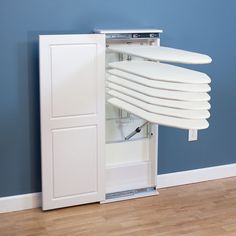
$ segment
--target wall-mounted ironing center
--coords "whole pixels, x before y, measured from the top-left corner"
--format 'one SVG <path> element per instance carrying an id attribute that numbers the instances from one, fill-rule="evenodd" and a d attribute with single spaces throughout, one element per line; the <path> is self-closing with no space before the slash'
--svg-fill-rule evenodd
<path id="1" fill-rule="evenodd" d="M 165 63 L 200 64 L 211 63 L 211 58 L 206 55 L 160 46 L 160 36 L 161 30 L 151 29 L 142 30 L 96 30 L 95 34 L 83 35 L 48 35 L 40 36 L 40 86 L 41 110 L 42 175 L 43 210 L 92 202 L 107 202 L 157 194 L 156 187 L 157 161 L 157 143 L 158 125 L 162 125 L 190 130 L 198 130 L 208 128 L 207 120 L 210 116 L 210 97 L 207 93 L 210 89 L 210 79 L 206 74 Z"/>

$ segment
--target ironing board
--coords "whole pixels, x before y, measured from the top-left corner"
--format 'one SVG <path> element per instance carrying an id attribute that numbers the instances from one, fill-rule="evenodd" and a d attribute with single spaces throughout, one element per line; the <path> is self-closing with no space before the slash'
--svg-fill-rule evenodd
<path id="1" fill-rule="evenodd" d="M 111 98 L 107 101 L 111 104 L 127 111 L 148 121 L 149 122 L 161 125 L 167 126 L 184 129 L 197 129 L 195 130 L 206 129 L 209 125 L 206 119 L 189 119 L 179 118 L 161 115 L 151 113 L 139 108 L 128 103 L 116 98 Z"/>
<path id="2" fill-rule="evenodd" d="M 111 82 L 119 85 L 136 91 L 150 96 L 161 98 L 172 99 L 176 100 L 189 101 L 208 101 L 210 100 L 210 96 L 206 93 L 189 92 L 175 91 L 164 90 L 153 88 L 152 88 L 135 83 L 118 77 L 113 76 L 109 76 L 107 79 L 110 83 L 108 83 L 108 87 Z"/>
<path id="3" fill-rule="evenodd" d="M 183 50 L 166 47 L 160 46 L 127 46 L 123 45 L 119 46 L 115 46 L 110 46 L 109 49 L 110 50 L 115 52 L 128 54 L 132 56 L 142 57 L 143 58 L 156 61 L 169 62 L 177 63 L 192 64 L 206 64 L 211 63 L 212 59 L 207 55 L 202 54 L 193 52 L 185 51 Z"/>
<path id="4" fill-rule="evenodd" d="M 109 63 L 109 67 L 116 69 L 137 75 L 143 77 L 149 78 L 150 79 L 164 81 L 182 83 L 188 83 L 199 84 L 203 83 L 206 84 L 211 82 L 210 78 L 205 74 L 203 73 L 184 68 L 166 64 L 156 62 L 146 61 L 121 61 L 119 62 L 115 62 Z"/>
<path id="5" fill-rule="evenodd" d="M 209 84 L 212 80 L 204 73 L 160 62 L 184 63 L 191 64 L 203 64 L 210 63 L 211 59 L 209 56 L 177 49 L 155 46 L 117 46 L 110 46 L 108 50 L 119 53 L 126 54 L 130 56 L 135 56 L 130 59 L 136 59 L 109 63 L 109 68 L 107 72 L 107 83 L 108 103 L 133 114 L 152 123 L 173 127 L 185 129 L 191 129 L 196 130 L 208 128 L 208 123 L 206 119 L 210 117 L 210 113 L 206 110 L 210 109 L 209 101 L 211 97 L 206 93 L 211 90 Z M 137 60 L 137 56 L 148 60 Z"/>
<path id="6" fill-rule="evenodd" d="M 144 77 L 139 76 L 129 73 L 115 69 L 108 70 L 108 72 L 111 75 L 117 76 L 134 82 L 154 88 L 164 89 L 169 90 L 183 91 L 190 92 L 209 92 L 211 89 L 209 85 L 207 84 L 194 84 L 180 83 L 168 82 L 152 80 Z"/>
<path id="7" fill-rule="evenodd" d="M 206 119 L 210 117 L 210 113 L 206 110 L 189 110 L 170 108 L 165 107 L 149 104 L 147 103 L 131 97 L 115 91 L 113 93 L 109 93 L 110 95 L 137 107 L 144 110 L 148 112 L 154 113 L 162 115 L 177 117 L 181 118 L 194 119 Z"/>
<path id="8" fill-rule="evenodd" d="M 121 93 L 140 100 L 147 103 L 151 104 L 165 107 L 181 109 L 192 110 L 209 110 L 211 107 L 209 103 L 207 102 L 198 102 L 180 101 L 176 100 L 162 99 L 148 96 L 132 90 L 113 84 L 110 84 L 110 88 L 107 92 L 108 94 L 112 96 L 116 96 L 117 92 Z"/>

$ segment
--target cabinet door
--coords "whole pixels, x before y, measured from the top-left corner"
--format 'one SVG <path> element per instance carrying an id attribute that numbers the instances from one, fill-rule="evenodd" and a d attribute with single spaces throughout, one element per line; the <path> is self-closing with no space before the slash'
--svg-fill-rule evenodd
<path id="1" fill-rule="evenodd" d="M 105 75 L 105 39 L 104 35 L 88 34 L 90 35 L 46 35 L 40 36 L 40 97 L 41 119 L 41 144 L 42 166 L 42 205 L 44 210 L 75 205 L 104 200 L 105 196 L 104 185 L 104 152 L 105 140 L 104 136 L 105 110 L 105 83 L 104 79 Z"/>

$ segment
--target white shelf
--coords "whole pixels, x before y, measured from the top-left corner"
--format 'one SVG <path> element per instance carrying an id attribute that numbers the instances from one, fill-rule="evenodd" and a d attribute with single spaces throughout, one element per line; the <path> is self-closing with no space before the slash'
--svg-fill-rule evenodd
<path id="1" fill-rule="evenodd" d="M 116 76 L 147 86 L 154 88 L 170 90 L 178 91 L 195 92 L 209 92 L 211 89 L 209 85 L 207 84 L 195 84 L 179 83 L 169 82 L 152 80 L 147 78 L 138 76 L 133 74 L 122 71 L 120 70 L 112 69 L 107 72 L 111 75 Z"/>
<path id="2" fill-rule="evenodd" d="M 158 46 L 128 46 L 123 45 L 119 46 L 110 46 L 109 49 L 110 50 L 115 52 L 129 54 L 129 55 L 141 57 L 147 59 L 156 61 L 169 62 L 177 63 L 192 64 L 206 64 L 211 63 L 212 59 L 207 55 L 202 54 L 183 50 L 166 47 Z"/>
<path id="3" fill-rule="evenodd" d="M 186 119 L 173 117 L 161 115 L 154 114 L 146 111 L 130 104 L 119 99 L 115 98 L 111 98 L 107 101 L 113 105 L 125 110 L 152 123 L 167 126 L 184 129 L 196 129 L 194 130 L 204 129 L 208 128 L 209 125 L 206 119 Z"/>

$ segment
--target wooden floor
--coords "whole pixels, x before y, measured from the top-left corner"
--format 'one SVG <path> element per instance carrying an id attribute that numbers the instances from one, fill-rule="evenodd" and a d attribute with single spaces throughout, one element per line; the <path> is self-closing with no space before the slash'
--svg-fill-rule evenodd
<path id="1" fill-rule="evenodd" d="M 171 235 L 175 236 L 179 235 L 198 236 L 236 236 L 236 178 L 225 179 L 165 189 L 160 190 L 160 195 L 157 196 L 102 205 L 98 204 L 92 204 L 81 206 L 61 209 L 47 212 L 43 212 L 39 209 L 28 210 L 19 212 L 0 214 L 0 236 L 15 236 L 40 235 L 44 236 L 49 235 L 61 235 L 65 236 L 82 235 L 96 236 L 113 235 L 133 235 L 137 236 L 156 235 Z"/>

